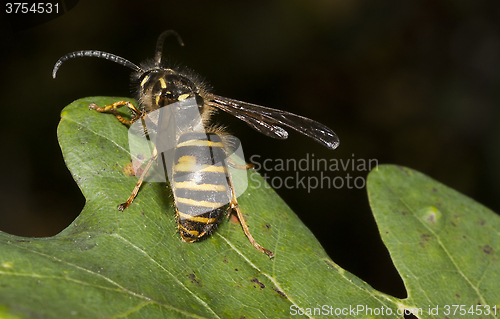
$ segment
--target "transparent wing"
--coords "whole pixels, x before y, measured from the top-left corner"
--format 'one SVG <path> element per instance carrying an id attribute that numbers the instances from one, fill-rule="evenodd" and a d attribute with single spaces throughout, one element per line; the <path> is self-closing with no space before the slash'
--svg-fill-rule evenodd
<path id="1" fill-rule="evenodd" d="M 285 126 L 291 128 L 315 140 L 330 149 L 334 149 L 338 147 L 339 143 L 339 139 L 335 133 L 325 125 L 305 117 L 284 111 L 261 106 L 211 94 L 207 95 L 207 104 L 224 111 L 236 117 L 245 122 L 257 131 L 270 137 L 281 139 L 286 139 L 288 135 L 287 131 L 280 126 Z"/>

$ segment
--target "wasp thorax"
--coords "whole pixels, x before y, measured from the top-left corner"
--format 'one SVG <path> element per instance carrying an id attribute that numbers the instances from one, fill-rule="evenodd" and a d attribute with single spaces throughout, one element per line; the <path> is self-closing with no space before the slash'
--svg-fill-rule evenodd
<path id="1" fill-rule="evenodd" d="M 144 111 L 149 112 L 164 106 L 193 97 L 195 97 L 201 108 L 203 105 L 202 99 L 200 95 L 198 87 L 188 78 L 177 73 L 170 69 L 161 69 L 159 70 L 152 70 L 144 73 L 140 78 L 141 103 L 144 109 Z"/>

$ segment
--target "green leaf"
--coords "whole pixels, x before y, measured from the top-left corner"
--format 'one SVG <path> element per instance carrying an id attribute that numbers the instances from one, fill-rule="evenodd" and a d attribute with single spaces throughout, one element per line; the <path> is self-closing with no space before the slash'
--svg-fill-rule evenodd
<path id="1" fill-rule="evenodd" d="M 498 276 L 499 219 L 492 212 L 460 194 L 414 171 L 390 166 L 371 173 L 368 184 L 370 199 L 383 238 L 408 289 L 409 297 L 403 300 L 383 294 L 338 266 L 328 257 L 313 235 L 256 172 L 249 171 L 249 188 L 238 200 L 255 239 L 277 255 L 271 260 L 251 246 L 237 222 L 224 221 L 216 233 L 203 242 L 188 244 L 181 241 L 176 229 L 171 193 L 164 183 L 145 183 L 131 206 L 121 213 L 116 207 L 128 198 L 137 180 L 124 174 L 123 170 L 130 162 L 126 128 L 112 114 L 101 114 L 87 108 L 92 101 L 102 106 L 121 99 L 97 97 L 78 100 L 64 109 L 58 132 L 60 145 L 67 165 L 88 201 L 79 217 L 61 233 L 51 238 L 26 238 L 0 233 L 0 318 L 287 318 L 303 309 L 308 317 L 317 317 L 331 311 L 332 317 L 395 318 L 398 307 L 418 307 L 424 309 L 424 318 L 430 305 L 464 304 L 469 305 L 493 305 L 499 301 Z M 358 307 L 367 307 L 385 314 L 353 313 Z M 394 315 L 387 315 L 388 308 Z"/>
<path id="2" fill-rule="evenodd" d="M 369 198 L 381 236 L 406 286 L 408 298 L 400 302 L 406 306 L 423 308 L 427 314 L 429 308 L 439 307 L 439 317 L 458 318 L 489 318 L 500 317 L 500 266 L 498 253 L 500 248 L 500 219 L 498 215 L 467 197 L 441 184 L 422 174 L 407 168 L 392 166 L 380 166 L 378 171 L 371 171 L 368 183 Z M 450 307 L 451 314 L 456 311 L 455 315 L 448 315 L 446 309 L 453 305 L 464 305 L 467 311 L 472 307 L 484 310 L 482 316 L 473 315 L 468 312 L 460 314 L 461 308 Z M 496 315 L 483 315 L 487 304 L 491 307 L 496 306 Z"/>

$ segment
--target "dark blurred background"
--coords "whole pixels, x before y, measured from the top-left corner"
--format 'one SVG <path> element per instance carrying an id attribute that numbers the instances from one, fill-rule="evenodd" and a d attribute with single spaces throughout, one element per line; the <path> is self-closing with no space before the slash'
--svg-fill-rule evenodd
<path id="1" fill-rule="evenodd" d="M 340 136 L 341 146 L 332 152 L 294 132 L 287 141 L 273 140 L 259 134 L 232 117 L 221 114 L 219 121 L 229 125 L 232 133 L 242 140 L 246 156 L 259 155 L 261 159 L 302 159 L 313 154 L 316 159 L 376 159 L 379 164 L 393 163 L 416 169 L 500 212 L 500 125 L 500 1 L 423 1 L 295 0 L 239 2 L 231 1 L 143 1 L 135 5 L 121 1 L 80 0 L 61 3 L 60 11 L 68 11 L 44 23 L 38 14 L 22 18 L 2 12 L 0 54 L 2 82 L 0 87 L 4 124 L 0 127 L 3 149 L 0 164 L 3 168 L 0 186 L 0 231 L 23 236 L 51 236 L 65 228 L 81 211 L 84 200 L 65 165 L 57 142 L 56 131 L 62 109 L 73 100 L 89 96 L 130 96 L 129 69 L 104 60 L 83 58 L 67 61 L 54 81 L 51 77 L 52 67 L 59 57 L 75 50 L 96 49 L 114 53 L 137 63 L 153 56 L 157 37 L 165 29 L 175 29 L 187 45 L 181 48 L 170 38 L 164 50 L 175 61 L 189 66 L 207 79 L 216 94 L 296 113 L 318 120 L 330 127 Z M 380 239 L 368 202 L 366 189 L 338 189 L 276 189 L 317 237 L 335 262 L 382 291 L 401 297 L 407 294 Z M 366 177 L 367 171 L 323 172 L 330 177 Z M 296 173 L 268 171 L 267 176 L 285 178 Z M 319 176 L 320 172 L 301 172 L 301 176 Z"/>

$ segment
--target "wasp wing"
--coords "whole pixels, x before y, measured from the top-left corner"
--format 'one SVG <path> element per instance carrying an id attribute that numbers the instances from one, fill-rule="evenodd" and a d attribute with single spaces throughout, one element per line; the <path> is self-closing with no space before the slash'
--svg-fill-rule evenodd
<path id="1" fill-rule="evenodd" d="M 207 104 L 224 111 L 238 118 L 246 123 L 259 132 L 270 137 L 281 139 L 286 139 L 288 135 L 287 131 L 280 126 L 285 126 L 291 128 L 311 138 L 330 149 L 335 149 L 339 144 L 339 138 L 329 127 L 305 117 L 284 111 L 261 106 L 211 94 L 207 95 Z"/>

